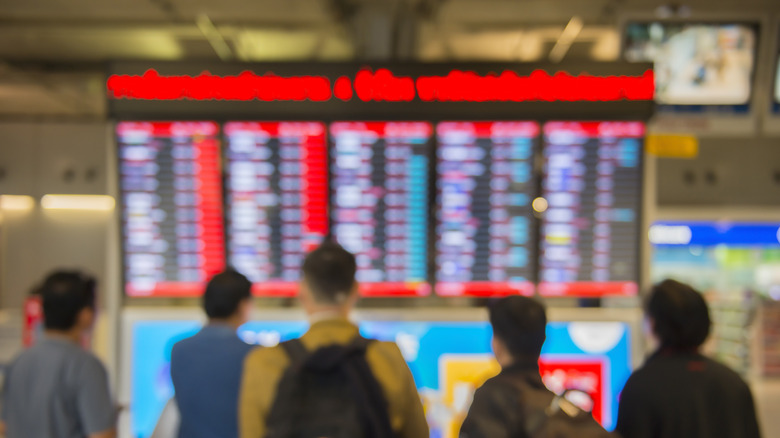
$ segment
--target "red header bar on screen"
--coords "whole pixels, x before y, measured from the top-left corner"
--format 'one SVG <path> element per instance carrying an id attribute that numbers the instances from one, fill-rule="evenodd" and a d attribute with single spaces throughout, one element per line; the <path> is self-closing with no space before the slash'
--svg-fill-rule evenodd
<path id="1" fill-rule="evenodd" d="M 558 121 L 549 122 L 544 125 L 544 131 L 545 135 L 558 134 L 565 132 L 582 137 L 598 138 L 611 137 L 641 138 L 645 136 L 645 124 L 641 122 L 635 121 L 582 122 Z"/>
<path id="2" fill-rule="evenodd" d="M 338 135 L 344 132 L 355 131 L 369 132 L 375 134 L 380 138 L 391 137 L 429 137 L 433 129 L 431 124 L 427 122 L 374 122 L 346 121 L 344 122 L 335 122 L 330 125 L 330 130 L 332 135 Z"/>
<path id="3" fill-rule="evenodd" d="M 441 282 L 436 284 L 436 291 L 437 295 L 441 296 L 498 297 L 517 295 L 534 296 L 535 286 L 532 282 L 500 282 L 478 281 L 476 282 L 453 283 L 447 282 Z"/>
<path id="4" fill-rule="evenodd" d="M 184 136 L 192 136 L 196 135 L 209 136 L 217 136 L 219 128 L 216 122 L 203 121 L 195 122 L 186 121 L 180 122 L 168 122 L 164 121 L 146 122 L 135 122 L 126 121 L 117 124 L 117 132 L 119 136 L 126 136 L 134 134 L 161 137 Z"/>
<path id="5" fill-rule="evenodd" d="M 501 137 L 509 137 L 534 138 L 538 136 L 540 129 L 538 122 L 522 121 L 501 121 L 459 122 L 452 121 L 438 123 L 436 129 L 438 135 L 445 135 L 452 132 L 467 132 L 476 137 L 484 138 Z"/>
<path id="6" fill-rule="evenodd" d="M 541 282 L 538 287 L 539 294 L 542 296 L 553 297 L 594 297 L 617 296 L 636 296 L 638 293 L 638 285 L 634 282 L 592 282 L 582 281 L 580 282 L 565 282 L 559 283 Z"/>
<path id="7" fill-rule="evenodd" d="M 649 70 L 638 76 L 598 76 L 587 74 L 572 75 L 566 72 L 551 73 L 539 69 L 526 76 L 509 70 L 481 75 L 474 72 L 455 69 L 444 75 L 400 76 L 385 68 L 375 70 L 363 68 L 352 77 L 342 76 L 333 82 L 328 77 L 320 75 L 280 76 L 270 72 L 260 75 L 248 71 L 232 76 L 220 76 L 204 72 L 195 76 L 180 75 L 164 76 L 151 69 L 142 75 L 111 75 L 107 81 L 107 94 L 112 99 L 257 101 L 323 102 L 333 100 L 350 101 L 354 99 L 364 102 L 410 102 L 416 100 L 424 102 L 520 102 L 547 101 L 577 102 L 650 101 L 654 98 L 655 84 L 653 71 Z"/>
<path id="8" fill-rule="evenodd" d="M 431 294 L 431 286 L 426 282 L 391 282 L 369 283 L 360 283 L 360 294 L 365 297 L 414 297 L 427 296 Z"/>
<path id="9" fill-rule="evenodd" d="M 251 289 L 252 295 L 258 297 L 293 297 L 297 296 L 299 288 L 299 284 L 296 282 L 274 281 L 268 282 L 254 283 Z"/>
<path id="10" fill-rule="evenodd" d="M 170 281 L 166 282 L 157 282 L 152 289 L 138 289 L 131 283 L 125 284 L 125 289 L 128 296 L 135 297 L 197 297 L 202 295 L 205 290 L 206 282 L 185 282 Z"/>

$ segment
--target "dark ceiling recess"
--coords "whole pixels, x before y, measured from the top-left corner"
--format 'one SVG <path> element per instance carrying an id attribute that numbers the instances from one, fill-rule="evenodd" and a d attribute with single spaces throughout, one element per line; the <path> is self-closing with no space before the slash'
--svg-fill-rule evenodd
<path id="1" fill-rule="evenodd" d="M 180 18 L 180 14 L 179 14 L 175 5 L 169 0 L 149 0 L 152 4 L 156 5 L 159 9 L 171 18 Z"/>

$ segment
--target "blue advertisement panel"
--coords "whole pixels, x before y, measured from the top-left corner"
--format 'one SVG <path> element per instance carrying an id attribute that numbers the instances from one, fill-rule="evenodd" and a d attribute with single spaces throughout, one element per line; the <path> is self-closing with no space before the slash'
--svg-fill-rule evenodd
<path id="1" fill-rule="evenodd" d="M 716 222 L 657 222 L 650 228 L 649 235 L 650 242 L 656 246 L 715 246 L 719 245 L 736 246 L 780 246 L 780 223 L 738 223 Z"/>
<path id="2" fill-rule="evenodd" d="M 132 327 L 131 392 L 130 410 L 131 414 L 131 438 L 147 438 L 151 436 L 165 405 L 174 394 L 173 387 L 170 376 L 170 365 L 171 351 L 175 343 L 193 335 L 199 331 L 200 323 L 196 321 L 158 321 L 138 321 Z M 259 345 L 275 345 L 283 341 L 301 336 L 307 330 L 308 324 L 300 321 L 277 321 L 273 322 L 250 322 L 241 327 L 239 334 L 246 342 Z"/>
<path id="3" fill-rule="evenodd" d="M 459 427 L 468 410 L 474 390 L 500 370 L 491 353 L 491 328 L 486 322 L 370 321 L 359 325 L 364 336 L 397 343 L 411 369 L 425 406 L 432 437 L 441 438 L 457 437 Z M 608 429 L 614 428 L 617 412 L 618 395 L 631 373 L 630 325 L 619 322 L 551 322 L 548 326 L 547 340 L 540 363 L 540 370 L 546 385 L 553 391 L 561 392 L 566 389 L 579 389 L 589 394 L 594 417 Z M 198 323 L 193 321 L 144 321 L 134 324 L 131 392 L 132 438 L 147 438 L 151 435 L 164 406 L 174 394 L 170 379 L 170 352 L 174 343 L 198 331 Z M 268 346 L 301 335 L 308 325 L 301 321 L 249 322 L 239 329 L 239 335 L 247 342 Z"/>

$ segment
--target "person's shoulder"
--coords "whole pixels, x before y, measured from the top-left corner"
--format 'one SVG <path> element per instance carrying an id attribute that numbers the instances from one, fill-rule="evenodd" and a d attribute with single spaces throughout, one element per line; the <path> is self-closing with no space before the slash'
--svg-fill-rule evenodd
<path id="1" fill-rule="evenodd" d="M 659 373 L 657 370 L 658 363 L 652 360 L 648 360 L 632 372 L 626 382 L 625 387 L 630 389 L 632 387 L 643 387 L 649 383 L 651 385 L 659 380 Z"/>
<path id="2" fill-rule="evenodd" d="M 711 358 L 705 357 L 704 360 L 706 364 L 706 368 L 715 380 L 728 385 L 734 388 L 743 389 L 749 391 L 749 386 L 739 374 L 726 365 L 718 361 Z"/>
<path id="3" fill-rule="evenodd" d="M 80 375 L 90 377 L 105 377 L 107 373 L 106 367 L 100 359 L 96 355 L 89 351 L 81 349 L 78 349 L 74 356 L 75 360 L 78 364 L 78 368 L 81 372 Z"/>
<path id="4" fill-rule="evenodd" d="M 173 344 L 172 351 L 182 350 L 186 350 L 191 348 L 195 348 L 199 342 L 200 339 L 199 332 L 185 338 L 179 340 Z"/>
<path id="5" fill-rule="evenodd" d="M 249 348 L 244 360 L 244 367 L 253 369 L 260 368 L 278 367 L 285 366 L 289 363 L 286 353 L 281 345 L 270 347 L 258 347 L 247 344 Z"/>
<path id="6" fill-rule="evenodd" d="M 368 348 L 368 354 L 375 352 L 379 354 L 384 360 L 397 364 L 407 364 L 401 350 L 395 342 L 382 341 L 371 339 Z"/>
<path id="7" fill-rule="evenodd" d="M 729 367 L 721 362 L 710 357 L 704 356 L 703 355 L 702 359 L 705 364 L 707 369 L 714 373 L 722 374 L 725 377 L 731 379 L 737 379 L 741 380 L 741 378 L 738 373 L 737 373 Z"/>
<path id="8" fill-rule="evenodd" d="M 170 357 L 172 362 L 177 362 L 177 358 L 179 358 L 182 354 L 187 355 L 194 348 L 193 341 L 195 335 L 180 340 L 174 343 L 171 349 L 171 355 Z"/>
<path id="9" fill-rule="evenodd" d="M 231 347 L 241 352 L 245 355 L 256 349 L 264 348 L 262 346 L 248 343 L 238 336 L 233 337 L 230 342 Z"/>
<path id="10" fill-rule="evenodd" d="M 518 403 L 518 394 L 524 391 L 520 389 L 524 387 L 522 383 L 518 383 L 518 381 L 510 378 L 505 375 L 500 374 L 486 380 L 482 385 L 475 389 L 473 399 L 478 403 L 488 403 L 492 406 L 503 405 L 506 403 L 514 404 Z"/>
<path id="11" fill-rule="evenodd" d="M 23 351 L 10 360 L 4 367 L 0 368 L 0 374 L 2 374 L 7 381 L 11 373 L 15 366 L 20 360 L 27 352 L 27 350 L 23 350 Z"/>

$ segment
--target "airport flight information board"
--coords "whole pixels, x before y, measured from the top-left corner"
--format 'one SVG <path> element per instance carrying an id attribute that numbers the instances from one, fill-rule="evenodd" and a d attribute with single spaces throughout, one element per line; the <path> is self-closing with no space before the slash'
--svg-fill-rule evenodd
<path id="1" fill-rule="evenodd" d="M 643 150 L 644 124 L 639 122 L 550 122 L 544 125 L 544 163 L 543 197 L 547 200 L 548 208 L 543 216 L 541 233 L 539 293 L 546 296 L 585 296 L 634 295 L 639 291 L 637 286 L 642 177 L 641 158 Z"/>
<path id="2" fill-rule="evenodd" d="M 205 281 L 224 268 L 225 256 L 223 229 L 222 193 L 219 155 L 218 124 L 211 122 L 121 122 L 117 126 L 120 184 L 123 209 L 122 213 L 125 281 L 125 291 L 130 296 L 196 296 L 202 294 Z"/>
<path id="3" fill-rule="evenodd" d="M 293 296 L 297 293 L 301 265 L 306 254 L 320 244 L 328 231 L 327 205 L 328 201 L 327 168 L 327 148 L 325 125 L 319 122 L 232 122 L 224 124 L 226 169 L 227 227 L 229 264 L 253 281 L 253 294 L 263 296 Z"/>
<path id="4" fill-rule="evenodd" d="M 437 125 L 438 153 L 438 166 L 437 259 L 436 293 L 443 296 L 495 296 L 519 294 L 530 295 L 534 293 L 533 237 L 535 230 L 531 205 L 536 188 L 533 168 L 536 138 L 539 134 L 539 125 L 535 122 L 445 122 Z"/>
<path id="5" fill-rule="evenodd" d="M 365 296 L 422 296 L 430 294 L 431 289 L 427 274 L 428 258 L 428 185 L 432 127 L 428 122 L 337 122 L 330 125 L 331 142 L 332 220 L 334 238 L 348 250 L 356 255 L 358 266 L 357 278 L 361 285 L 361 293 Z"/>

